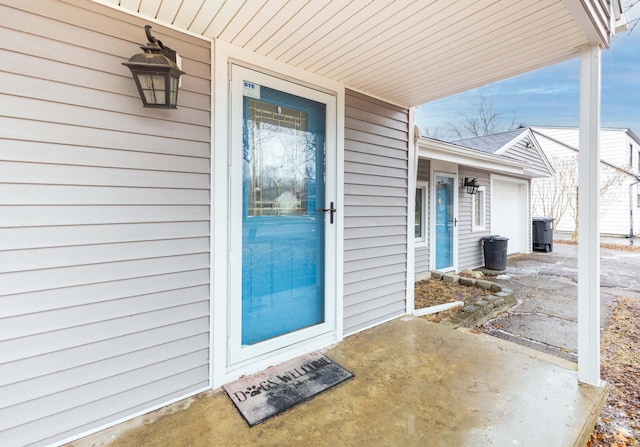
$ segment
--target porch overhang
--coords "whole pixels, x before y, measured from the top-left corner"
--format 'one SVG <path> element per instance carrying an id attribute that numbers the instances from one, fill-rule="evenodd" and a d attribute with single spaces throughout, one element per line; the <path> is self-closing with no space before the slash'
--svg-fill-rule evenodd
<path id="1" fill-rule="evenodd" d="M 619 0 L 494 0 L 431 2 L 419 2 L 411 0 L 382 0 L 374 2 L 351 2 L 340 0 L 315 0 L 311 2 L 288 2 L 280 0 L 259 0 L 248 2 L 200 0 L 93 0 L 177 29 L 213 40 L 218 40 L 340 83 L 350 88 L 401 106 L 410 107 L 576 57 L 580 47 L 596 45 L 607 48 L 616 27 L 622 26 L 625 18 L 619 14 Z"/>

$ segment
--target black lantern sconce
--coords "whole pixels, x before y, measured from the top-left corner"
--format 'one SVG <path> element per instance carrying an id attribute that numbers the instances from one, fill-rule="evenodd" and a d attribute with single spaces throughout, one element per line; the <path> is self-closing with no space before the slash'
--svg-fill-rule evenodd
<path id="1" fill-rule="evenodd" d="M 476 178 L 465 178 L 464 181 L 464 187 L 466 188 L 466 192 L 469 194 L 476 194 L 479 188 L 479 184 L 477 183 Z"/>
<path id="2" fill-rule="evenodd" d="M 181 71 L 176 62 L 177 58 L 176 52 L 168 47 L 151 35 L 151 25 L 145 25 L 145 31 L 148 41 L 147 45 L 140 47 L 145 53 L 138 53 L 122 64 L 128 67 L 131 71 L 144 106 L 150 108 L 159 108 L 176 109 L 177 101 L 180 76 L 186 72 Z"/>

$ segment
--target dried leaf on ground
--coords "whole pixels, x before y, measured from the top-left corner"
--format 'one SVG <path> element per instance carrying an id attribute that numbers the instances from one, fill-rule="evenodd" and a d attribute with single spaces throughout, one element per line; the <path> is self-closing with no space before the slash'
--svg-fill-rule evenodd
<path id="1" fill-rule="evenodd" d="M 626 297 L 620 299 L 610 318 L 601 338 L 601 368 L 602 378 L 609 383 L 610 389 L 607 401 L 589 441 L 586 447 L 640 447 L 640 324 L 640 300 Z"/>
<path id="2" fill-rule="evenodd" d="M 463 301 L 465 305 L 474 303 L 483 296 L 491 295 L 493 292 L 474 286 L 465 286 L 455 282 L 451 282 L 435 279 L 430 279 L 417 282 L 415 286 L 414 294 L 415 308 L 420 309 L 446 303 L 458 301 Z M 455 310 L 451 310 L 423 316 L 422 318 L 435 322 L 438 322 L 448 317 Z"/>

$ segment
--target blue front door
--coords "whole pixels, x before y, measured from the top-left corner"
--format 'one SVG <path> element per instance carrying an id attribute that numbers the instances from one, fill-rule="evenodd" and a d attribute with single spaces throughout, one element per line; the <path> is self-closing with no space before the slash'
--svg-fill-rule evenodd
<path id="1" fill-rule="evenodd" d="M 242 328 L 241 339 L 242 345 L 251 345 L 324 322 L 325 244 L 324 237 L 325 149 L 326 108 L 325 104 L 246 81 L 243 99 L 243 153 L 242 206 Z"/>
<path id="2" fill-rule="evenodd" d="M 456 219 L 454 213 L 454 199 L 455 177 L 444 174 L 436 174 L 435 199 L 435 262 L 437 270 L 448 269 L 454 267 L 454 236 Z"/>

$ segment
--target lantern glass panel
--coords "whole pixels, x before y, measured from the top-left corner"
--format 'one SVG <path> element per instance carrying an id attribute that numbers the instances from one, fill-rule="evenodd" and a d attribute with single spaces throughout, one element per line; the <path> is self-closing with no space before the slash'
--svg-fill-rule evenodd
<path id="1" fill-rule="evenodd" d="M 174 105 L 177 104 L 178 87 L 179 77 L 171 77 L 170 80 L 170 104 Z"/>
<path id="2" fill-rule="evenodd" d="M 151 105 L 164 104 L 166 95 L 165 90 L 165 82 L 164 75 L 160 74 L 153 74 L 151 73 L 145 74 L 140 73 L 138 77 L 141 91 L 144 96 L 145 103 Z"/>

